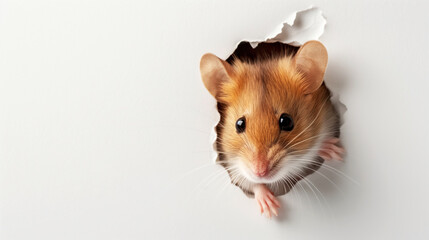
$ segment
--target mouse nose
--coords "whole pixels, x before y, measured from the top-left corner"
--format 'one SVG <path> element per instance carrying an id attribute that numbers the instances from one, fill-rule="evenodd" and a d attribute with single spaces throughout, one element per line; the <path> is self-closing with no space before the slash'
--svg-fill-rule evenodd
<path id="1" fill-rule="evenodd" d="M 254 164 L 254 168 L 253 170 L 254 174 L 258 177 L 263 177 L 269 174 L 268 166 L 268 162 L 266 161 L 258 161 Z"/>
<path id="2" fill-rule="evenodd" d="M 255 171 L 255 175 L 259 177 L 263 177 L 267 175 L 268 174 L 268 170 L 266 169 L 264 170 L 259 170 Z"/>

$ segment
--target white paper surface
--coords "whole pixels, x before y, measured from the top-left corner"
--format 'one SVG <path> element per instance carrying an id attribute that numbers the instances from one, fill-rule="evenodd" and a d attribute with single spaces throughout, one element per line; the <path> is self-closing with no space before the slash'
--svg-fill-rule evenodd
<path id="1" fill-rule="evenodd" d="M 428 17 L 429 1 L 398 1 L 290 0 L 264 1 L 258 0 L 174 1 L 94 0 L 55 1 L 49 0 L 3 0 L 0 6 L 0 240 L 130 239 L 249 240 L 274 239 L 312 240 L 429 239 L 429 176 L 428 172 L 429 112 L 426 105 L 429 101 L 428 61 L 429 45 Z M 210 52 L 226 58 L 234 49 L 236 43 L 244 38 L 262 40 L 274 32 L 291 12 L 307 8 L 311 3 L 321 8 L 329 21 L 320 39 L 328 49 L 329 60 L 326 78 L 328 87 L 341 95 L 348 108 L 342 128 L 342 141 L 347 150 L 345 162 L 326 163 L 342 173 L 324 169 L 308 178 L 314 185 L 301 184 L 291 192 L 279 198 L 282 204 L 279 217 L 269 220 L 260 216 L 254 199 L 247 199 L 240 189 L 231 184 L 225 170 L 210 159 L 213 150 L 209 140 L 210 129 L 218 121 L 214 98 L 207 92 L 200 78 L 199 61 L 203 53 Z M 344 175 L 360 182 L 359 186 L 348 180 Z"/>

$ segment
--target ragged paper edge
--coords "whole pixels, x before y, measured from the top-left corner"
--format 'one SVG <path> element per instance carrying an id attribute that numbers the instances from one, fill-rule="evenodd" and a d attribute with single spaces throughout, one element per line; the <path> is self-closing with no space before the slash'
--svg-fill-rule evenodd
<path id="1" fill-rule="evenodd" d="M 270 34 L 268 34 L 266 38 L 262 40 L 254 40 L 244 39 L 238 42 L 233 50 L 225 59 L 234 51 L 241 42 L 246 41 L 250 43 L 253 48 L 257 47 L 259 43 L 266 42 L 270 43 L 275 42 L 280 42 L 298 47 L 311 40 L 318 40 L 324 32 L 327 21 L 322 12 L 319 8 L 312 6 L 308 8 L 300 11 L 293 12 L 283 23 L 276 27 L 274 31 Z M 343 116 L 347 109 L 345 105 L 339 100 L 339 94 L 331 91 L 332 94 L 331 101 L 334 106 L 337 110 L 340 118 L 340 125 L 343 125 Z M 218 158 L 218 151 L 216 145 L 217 136 L 216 127 L 220 119 L 220 115 L 218 113 L 216 124 L 212 129 L 210 136 L 210 141 L 213 145 L 213 149 L 212 158 L 215 163 Z"/>
<path id="2" fill-rule="evenodd" d="M 282 24 L 276 27 L 276 29 L 263 40 L 243 40 L 249 42 L 254 49 L 259 43 L 264 42 L 270 43 L 275 42 L 280 42 L 294 46 L 298 47 L 308 41 L 313 40 L 318 40 L 324 32 L 325 26 L 327 21 L 322 12 L 319 8 L 315 7 L 310 7 L 310 8 L 292 13 Z"/>
<path id="3" fill-rule="evenodd" d="M 318 40 L 324 32 L 327 21 L 320 9 L 316 7 L 310 6 L 309 8 L 291 13 L 283 22 L 276 27 L 262 39 L 243 39 L 235 44 L 227 47 L 217 55 L 226 60 L 230 55 L 238 46 L 243 41 L 250 43 L 254 49 L 259 43 L 266 42 L 280 42 L 298 47 L 310 40 Z"/>

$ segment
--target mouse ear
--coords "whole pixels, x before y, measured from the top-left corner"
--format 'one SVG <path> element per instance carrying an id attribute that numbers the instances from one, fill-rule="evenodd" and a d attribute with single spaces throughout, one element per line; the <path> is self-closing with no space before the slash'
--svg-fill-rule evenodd
<path id="1" fill-rule="evenodd" d="M 324 74 L 327 66 L 328 58 L 327 51 L 323 44 L 318 41 L 310 41 L 302 45 L 296 54 L 293 60 L 296 68 L 305 76 L 304 84 L 305 94 L 311 93 L 315 91 L 322 85 L 323 81 Z"/>
<path id="2" fill-rule="evenodd" d="M 229 80 L 230 76 L 229 76 L 232 71 L 231 65 L 225 61 L 222 60 L 216 56 L 210 53 L 206 53 L 208 54 L 203 55 L 200 62 L 200 69 L 202 80 L 205 86 L 211 94 L 219 101 L 219 95 L 221 84 Z"/>

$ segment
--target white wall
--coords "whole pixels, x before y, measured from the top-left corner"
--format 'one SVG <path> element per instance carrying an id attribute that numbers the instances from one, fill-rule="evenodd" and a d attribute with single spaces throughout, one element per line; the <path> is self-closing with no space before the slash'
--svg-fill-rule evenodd
<path id="1" fill-rule="evenodd" d="M 0 6 L 0 239 L 379 239 L 428 239 L 429 202 L 428 115 L 429 58 L 428 3 L 423 1 L 305 1 L 249 1 L 91 1 L 81 0 L 59 1 L 1 1 Z M 198 66 L 201 55 L 208 51 L 224 56 L 233 43 L 243 38 L 262 38 L 294 11 L 306 8 L 312 4 L 321 8 L 329 21 L 321 40 L 328 48 L 330 60 L 326 78 L 329 85 L 339 92 L 348 109 L 342 129 L 342 139 L 348 151 L 346 163 L 329 163 L 348 177 L 326 170 L 321 171 L 330 181 L 315 173 L 310 179 L 320 192 L 304 184 L 280 199 L 284 206 L 280 218 L 269 220 L 259 215 L 256 203 L 230 184 L 227 176 L 221 168 L 212 164 L 209 134 L 217 119 L 214 101 L 201 84 Z"/>

